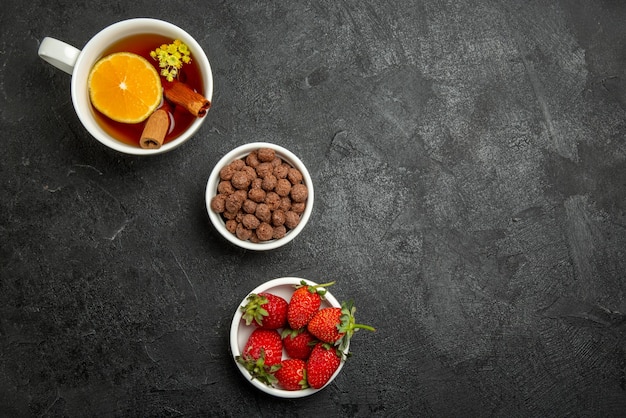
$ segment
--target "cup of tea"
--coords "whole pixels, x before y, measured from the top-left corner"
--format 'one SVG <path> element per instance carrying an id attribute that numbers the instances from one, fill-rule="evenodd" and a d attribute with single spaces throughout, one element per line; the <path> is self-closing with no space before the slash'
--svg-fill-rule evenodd
<path id="1" fill-rule="evenodd" d="M 135 155 L 145 155 L 158 154 L 173 150 L 191 138 L 203 124 L 206 112 L 210 108 L 213 90 L 213 83 L 211 67 L 206 55 L 196 40 L 184 30 L 171 23 L 151 18 L 134 18 L 112 24 L 93 36 L 81 50 L 63 41 L 49 37 L 43 38 L 38 51 L 40 57 L 57 68 L 71 75 L 71 95 L 74 108 L 82 124 L 93 137 L 110 148 L 123 153 Z M 133 75 L 142 83 L 150 80 L 153 91 L 160 87 L 163 100 L 157 105 L 153 99 L 158 100 L 156 95 L 152 96 L 150 106 L 157 106 L 150 116 L 138 122 L 134 119 L 124 120 L 109 115 L 103 106 L 94 106 L 94 82 L 90 78 L 96 65 L 117 53 L 115 65 L 125 65 L 126 59 L 135 66 L 138 56 L 143 58 L 143 63 L 149 62 L 154 72 L 147 66 L 140 72 L 134 71 Z M 115 96 L 102 99 L 110 107 L 125 106 L 124 101 Z M 111 88 L 102 83 L 101 91 L 117 92 L 117 86 Z M 122 89 L 131 91 L 124 80 L 116 81 Z M 171 62 L 163 62 L 178 59 L 179 67 L 170 67 Z M 107 76 L 107 66 L 97 70 Z M 156 140 L 151 137 L 161 135 Z M 157 86 L 155 72 L 159 81 Z M 157 118 L 157 113 L 164 117 Z"/>

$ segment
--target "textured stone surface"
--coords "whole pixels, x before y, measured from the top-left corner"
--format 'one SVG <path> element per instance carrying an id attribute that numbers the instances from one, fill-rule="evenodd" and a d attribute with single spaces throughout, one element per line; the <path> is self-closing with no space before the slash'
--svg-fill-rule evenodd
<path id="1" fill-rule="evenodd" d="M 0 415 L 5 416 L 380 416 L 620 416 L 626 409 L 626 111 L 626 5 L 613 1 L 413 1 L 178 2 L 146 1 L 57 2 L 7 0 L 0 16 L 0 121 L 2 132 L 0 199 Z M 80 47 L 101 28 L 118 20 L 141 16 L 158 17 L 177 23 L 197 38 L 212 62 L 215 84 L 214 105 L 197 137 L 175 152 L 152 158 L 129 157 L 106 150 L 85 132 L 73 110 L 69 91 L 70 77 L 37 58 L 39 41 L 50 35 Z M 377 327 L 376 334 L 357 333 L 351 346 L 354 355 L 332 385 L 312 398 L 287 401 L 264 396 L 245 381 L 232 364 L 227 343 L 230 319 L 244 295 L 265 280 L 286 275 L 336 282 L 333 293 L 340 299 L 355 299 L 359 320 Z M 256 140 L 272 141 L 295 152 L 310 169 L 316 188 L 315 212 L 306 230 L 287 247 L 267 253 L 252 253 L 230 246 L 211 228 L 204 204 L 204 185 L 215 162 L 233 147 Z"/>

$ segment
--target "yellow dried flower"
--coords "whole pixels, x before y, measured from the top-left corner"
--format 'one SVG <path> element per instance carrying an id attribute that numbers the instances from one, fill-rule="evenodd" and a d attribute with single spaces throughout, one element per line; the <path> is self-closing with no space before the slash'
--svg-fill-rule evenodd
<path id="1" fill-rule="evenodd" d="M 161 75 L 166 78 L 167 81 L 173 81 L 178 76 L 179 71 L 183 64 L 187 64 L 191 62 L 190 51 L 187 45 L 178 39 L 177 39 L 168 45 L 164 44 L 150 52 L 150 56 L 155 60 L 159 62 L 159 66 L 161 69 Z"/>

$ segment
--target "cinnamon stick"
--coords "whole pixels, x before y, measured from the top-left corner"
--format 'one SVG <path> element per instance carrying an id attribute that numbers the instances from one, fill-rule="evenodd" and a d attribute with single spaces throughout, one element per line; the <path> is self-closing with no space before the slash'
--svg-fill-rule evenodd
<path id="1" fill-rule="evenodd" d="M 196 117 L 201 117 L 205 116 L 211 106 L 211 102 L 199 93 L 190 88 L 188 85 L 176 80 L 172 82 L 167 82 L 163 84 L 165 98 L 175 104 L 183 107 Z"/>
<path id="2" fill-rule="evenodd" d="M 170 119 L 169 114 L 166 108 L 158 108 L 147 120 L 140 139 L 140 147 L 148 149 L 157 149 L 161 147 L 164 141 L 166 135 L 169 129 Z"/>

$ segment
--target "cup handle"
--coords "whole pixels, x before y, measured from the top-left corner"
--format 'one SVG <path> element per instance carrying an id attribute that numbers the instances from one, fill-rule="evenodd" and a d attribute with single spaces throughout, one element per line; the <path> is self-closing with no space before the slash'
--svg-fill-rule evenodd
<path id="1" fill-rule="evenodd" d="M 54 38 L 45 37 L 42 41 L 39 47 L 38 52 L 39 57 L 59 69 L 71 75 L 73 72 L 74 66 L 81 51 L 70 45 Z"/>

